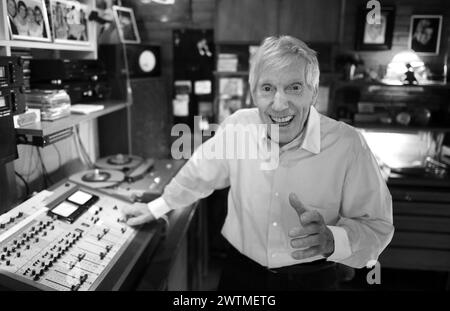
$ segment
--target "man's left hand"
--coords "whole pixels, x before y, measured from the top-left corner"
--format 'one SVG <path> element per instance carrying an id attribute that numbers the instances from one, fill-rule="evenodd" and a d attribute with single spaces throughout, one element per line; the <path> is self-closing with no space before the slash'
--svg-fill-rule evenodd
<path id="1" fill-rule="evenodd" d="M 291 253 L 292 258 L 300 260 L 318 255 L 322 255 L 328 258 L 334 251 L 334 238 L 331 230 L 327 227 L 323 218 L 319 212 L 307 210 L 303 203 L 299 200 L 295 194 L 291 193 L 289 196 L 289 203 L 296 211 L 299 217 L 300 223 L 301 225 L 290 230 L 288 234 L 291 239 L 291 247 L 300 249 Z"/>

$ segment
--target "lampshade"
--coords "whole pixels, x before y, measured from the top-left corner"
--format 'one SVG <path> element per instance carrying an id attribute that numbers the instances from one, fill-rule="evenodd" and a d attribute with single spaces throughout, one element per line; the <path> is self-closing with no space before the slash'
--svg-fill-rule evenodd
<path id="1" fill-rule="evenodd" d="M 422 78 L 421 74 L 425 73 L 425 65 L 421 58 L 412 50 L 406 50 L 408 51 L 403 51 L 396 54 L 388 65 L 386 75 L 382 82 L 390 84 L 401 85 L 402 83 L 405 72 L 408 71 L 407 64 L 411 65 L 412 69 L 416 74 L 418 81 Z"/>

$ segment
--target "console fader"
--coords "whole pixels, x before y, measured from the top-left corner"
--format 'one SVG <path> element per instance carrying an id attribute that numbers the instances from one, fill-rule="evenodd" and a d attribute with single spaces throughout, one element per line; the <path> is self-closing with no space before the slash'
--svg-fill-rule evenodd
<path id="1" fill-rule="evenodd" d="M 29 285 L 30 289 L 55 290 L 95 290 L 121 255 L 127 248 L 138 231 L 126 225 L 121 217 L 120 208 L 129 203 L 106 194 L 71 182 L 66 182 L 51 192 L 45 190 L 25 202 L 7 213 L 0 216 L 0 284 L 6 287 L 13 287 L 17 283 Z"/>

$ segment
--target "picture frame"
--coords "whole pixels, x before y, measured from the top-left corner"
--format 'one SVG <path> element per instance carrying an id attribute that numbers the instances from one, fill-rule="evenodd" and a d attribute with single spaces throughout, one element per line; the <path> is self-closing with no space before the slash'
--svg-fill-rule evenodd
<path id="1" fill-rule="evenodd" d="M 76 1 L 66 0 L 50 0 L 50 6 L 52 27 L 53 41 L 56 43 L 64 43 L 80 45 L 86 45 L 90 44 L 89 39 L 88 16 L 89 14 L 87 5 Z"/>
<path id="2" fill-rule="evenodd" d="M 410 29 L 409 34 L 408 47 L 413 50 L 419 55 L 438 55 L 439 53 L 440 44 L 442 29 L 442 25 L 443 15 L 412 15 L 410 22 Z"/>
<path id="3" fill-rule="evenodd" d="M 392 42 L 396 8 L 393 6 L 383 6 L 380 10 L 381 15 L 380 18 L 380 23 L 372 24 L 368 23 L 366 18 L 370 10 L 364 7 L 360 10 L 358 25 L 357 29 L 356 50 L 370 50 L 374 51 L 381 50 L 390 50 L 392 46 Z"/>
<path id="4" fill-rule="evenodd" d="M 119 35 L 120 42 L 124 44 L 139 44 L 141 41 L 135 18 L 134 12 L 132 8 L 129 8 L 115 5 L 113 8 L 114 17 L 116 25 Z"/>
<path id="5" fill-rule="evenodd" d="M 11 39 L 16 40 L 24 40 L 48 42 L 51 42 L 51 34 L 45 1 L 46 0 L 7 0 L 7 7 L 8 13 L 7 22 Z"/>

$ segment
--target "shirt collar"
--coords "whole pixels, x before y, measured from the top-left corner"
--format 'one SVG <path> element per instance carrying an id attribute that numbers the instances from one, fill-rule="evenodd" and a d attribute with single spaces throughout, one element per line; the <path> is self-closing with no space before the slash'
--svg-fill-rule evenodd
<path id="1" fill-rule="evenodd" d="M 320 153 L 321 148 L 320 121 L 320 116 L 316 109 L 311 105 L 306 129 L 304 139 L 301 148 L 309 151 L 312 153 L 316 154 Z"/>
<path id="2" fill-rule="evenodd" d="M 311 106 L 305 130 L 295 139 L 289 143 L 279 149 L 282 151 L 298 147 L 300 144 L 300 148 L 304 149 L 312 153 L 316 154 L 320 153 L 321 148 L 320 125 L 320 116 L 316 109 L 312 106 Z M 263 131 L 260 138 L 264 144 L 265 143 L 269 142 L 268 136 L 266 131 Z"/>

